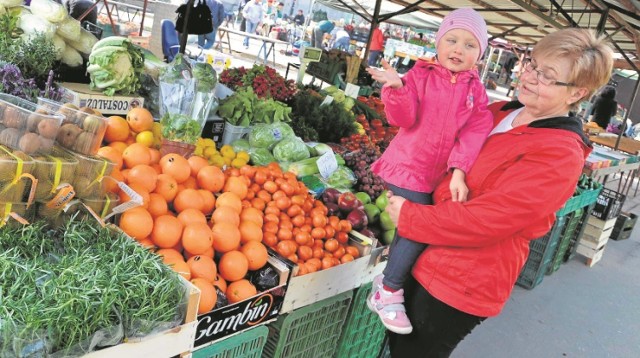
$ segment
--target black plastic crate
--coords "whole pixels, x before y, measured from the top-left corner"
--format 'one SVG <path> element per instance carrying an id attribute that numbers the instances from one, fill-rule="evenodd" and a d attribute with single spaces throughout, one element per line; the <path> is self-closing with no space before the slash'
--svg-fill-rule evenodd
<path id="1" fill-rule="evenodd" d="M 603 188 L 597 199 L 596 204 L 590 215 L 602 220 L 608 220 L 613 218 L 619 215 L 621 211 L 625 199 L 625 195 L 617 192 L 611 189 Z"/>
<path id="2" fill-rule="evenodd" d="M 627 213 L 621 212 L 612 231 L 610 238 L 617 241 L 628 239 L 630 236 L 636 223 L 638 216 L 632 213 Z"/>
<path id="3" fill-rule="evenodd" d="M 561 216 L 556 218 L 556 222 L 548 233 L 544 237 L 530 241 L 530 250 L 528 258 L 516 282 L 520 286 L 529 289 L 533 288 L 542 282 L 548 267 L 551 263 L 560 237 L 567 222 L 567 216 Z"/>

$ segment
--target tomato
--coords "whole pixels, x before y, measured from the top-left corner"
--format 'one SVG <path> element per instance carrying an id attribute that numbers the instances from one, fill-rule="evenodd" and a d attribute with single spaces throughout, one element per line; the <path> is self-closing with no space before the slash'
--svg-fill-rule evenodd
<path id="1" fill-rule="evenodd" d="M 336 251 L 337 251 L 340 246 L 340 243 L 335 239 L 329 239 L 325 241 L 324 248 L 328 251 L 332 253 Z"/>

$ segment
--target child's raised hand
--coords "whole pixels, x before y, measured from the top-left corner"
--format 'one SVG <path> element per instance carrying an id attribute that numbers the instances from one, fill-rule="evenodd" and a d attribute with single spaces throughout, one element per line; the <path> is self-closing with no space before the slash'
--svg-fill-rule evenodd
<path id="1" fill-rule="evenodd" d="M 454 172 L 450 184 L 450 189 L 452 197 L 452 201 L 457 202 L 463 202 L 467 201 L 468 194 L 469 190 L 465 183 L 465 174 L 462 170 L 458 169 L 454 169 Z"/>
<path id="2" fill-rule="evenodd" d="M 373 67 L 368 67 L 366 70 L 372 77 L 375 81 L 382 83 L 385 87 L 386 86 L 394 88 L 399 88 L 404 87 L 400 77 L 397 72 L 387 61 L 383 59 L 381 63 L 383 70 Z"/>

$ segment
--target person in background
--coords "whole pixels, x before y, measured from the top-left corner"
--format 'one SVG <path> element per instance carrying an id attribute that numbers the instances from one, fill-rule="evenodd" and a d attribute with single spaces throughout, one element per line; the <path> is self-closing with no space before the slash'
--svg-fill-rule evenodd
<path id="1" fill-rule="evenodd" d="M 592 121 L 596 122 L 598 126 L 604 129 L 607 129 L 612 117 L 616 115 L 617 111 L 617 103 L 615 100 L 616 93 L 616 89 L 612 86 L 607 86 L 602 89 L 600 94 L 595 98 L 594 103 L 592 109 L 593 116 Z"/>
<path id="2" fill-rule="evenodd" d="M 276 11 L 276 19 L 283 19 L 285 14 L 284 13 L 284 3 L 280 2 L 277 4 Z"/>
<path id="3" fill-rule="evenodd" d="M 422 204 L 432 204 L 432 192 L 447 173 L 453 173 L 450 189 L 454 202 L 466 202 L 468 190 L 464 178 L 471 168 L 492 126 L 492 115 L 487 109 L 488 97 L 475 66 L 487 45 L 487 28 L 484 19 L 472 8 L 462 8 L 451 12 L 444 18 L 436 36 L 437 61 L 419 60 L 409 72 L 401 79 L 397 73 L 386 61 L 382 60 L 383 72 L 374 67 L 367 68 L 373 79 L 384 84 L 381 94 L 387 119 L 392 124 L 401 128 L 380 158 L 372 164 L 371 170 L 382 178 L 393 193 Z M 371 296 L 367 301 L 368 307 L 378 314 L 383 324 L 392 332 L 407 334 L 412 331 L 412 326 L 405 312 L 403 286 L 410 274 L 413 265 L 425 246 L 396 234 L 391 244 L 389 258 L 383 276 L 375 277 Z M 416 355 L 404 355 L 404 357 L 419 357 Z"/>
<path id="4" fill-rule="evenodd" d="M 312 46 L 317 48 L 324 49 L 323 43 L 324 35 L 331 32 L 335 26 L 334 22 L 328 20 L 324 20 L 315 25 L 313 31 L 312 42 Z"/>
<path id="5" fill-rule="evenodd" d="M 243 10 L 243 16 L 246 20 L 246 32 L 251 34 L 255 34 L 257 29 L 261 22 L 263 17 L 263 8 L 261 4 L 261 0 L 255 0 L 246 4 Z M 243 44 L 245 48 L 249 48 L 249 37 L 245 37 Z"/>
<path id="6" fill-rule="evenodd" d="M 79 20 L 79 17 L 83 14 L 94 5 L 94 2 L 89 0 L 56 0 L 56 2 L 62 4 L 67 10 L 72 18 Z M 98 11 L 96 6 L 81 20 L 90 22 L 95 25 L 97 25 L 97 17 Z"/>
<path id="7" fill-rule="evenodd" d="M 379 24 L 373 29 L 373 33 L 371 37 L 371 42 L 369 50 L 368 66 L 376 66 L 380 55 L 384 49 L 384 37 L 383 32 L 379 28 Z"/>
<path id="8" fill-rule="evenodd" d="M 298 11 L 294 18 L 294 23 L 299 26 L 302 26 L 305 22 L 305 17 L 303 13 L 303 10 L 298 10 Z"/>
<path id="9" fill-rule="evenodd" d="M 225 12 L 223 4 L 220 0 L 206 0 L 205 2 L 211 11 L 213 27 L 213 31 L 210 33 L 202 35 L 198 35 L 198 44 L 201 48 L 206 49 L 212 48 L 215 44 L 217 31 L 225 19 Z"/>
<path id="10" fill-rule="evenodd" d="M 514 96 L 515 94 L 515 89 L 517 88 L 521 71 L 521 62 L 519 59 L 514 65 L 511 71 L 510 79 L 511 79 L 510 85 L 505 97 L 509 97 L 511 91 L 514 91 Z"/>
<path id="11" fill-rule="evenodd" d="M 459 342 L 486 318 L 497 316 L 509 299 L 515 283 L 527 260 L 531 241 L 544 236 L 556 220 L 556 213 L 573 194 L 587 158 L 593 147 L 583 133 L 581 120 L 568 114 L 583 100 L 608 81 L 613 68 L 613 52 L 605 37 L 596 37 L 595 32 L 586 29 L 566 28 L 548 34 L 535 45 L 520 77 L 518 101 L 493 103 L 488 107 L 494 116 L 493 128 L 468 175 L 469 201 L 458 202 L 450 189 L 451 172 L 434 190 L 434 205 L 420 205 L 393 194 L 386 209 L 401 236 L 428 245 L 412 268 L 412 276 L 404 286 L 407 314 L 415 328 L 410 335 L 389 334 L 391 357 L 449 357 Z"/>
<path id="12" fill-rule="evenodd" d="M 242 12 L 244 8 L 251 0 L 240 0 L 240 2 L 238 6 L 238 13 L 242 16 L 242 20 L 240 26 L 240 31 L 246 31 L 246 20 L 242 14 Z"/>
<path id="13" fill-rule="evenodd" d="M 348 51 L 350 46 L 350 37 L 348 32 L 343 28 L 338 28 L 340 29 L 336 32 L 334 36 L 332 48 L 334 49 L 338 49 L 344 51 Z"/>

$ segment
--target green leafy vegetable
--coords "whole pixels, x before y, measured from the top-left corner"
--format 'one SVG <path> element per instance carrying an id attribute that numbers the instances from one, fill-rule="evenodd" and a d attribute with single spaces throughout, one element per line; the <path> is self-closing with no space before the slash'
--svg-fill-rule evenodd
<path id="1" fill-rule="evenodd" d="M 201 133 L 202 128 L 198 122 L 185 115 L 179 114 L 172 114 L 166 113 L 161 120 L 163 138 L 172 141 L 177 141 L 191 144 L 195 144 Z"/>
<path id="2" fill-rule="evenodd" d="M 283 162 L 298 161 L 304 159 L 309 158 L 310 154 L 304 142 L 300 138 L 296 137 L 290 137 L 284 139 L 277 143 L 273 149 L 273 154 L 278 162 Z"/>
<path id="3" fill-rule="evenodd" d="M 126 38 L 116 36 L 112 36 L 99 41 L 93 46 L 89 60 L 89 65 L 86 70 L 90 74 L 91 80 L 91 87 L 102 90 L 106 95 L 113 96 L 116 92 L 126 94 L 135 93 L 140 87 L 140 83 L 139 79 L 142 73 L 144 66 L 144 58 L 141 51 Z"/>

